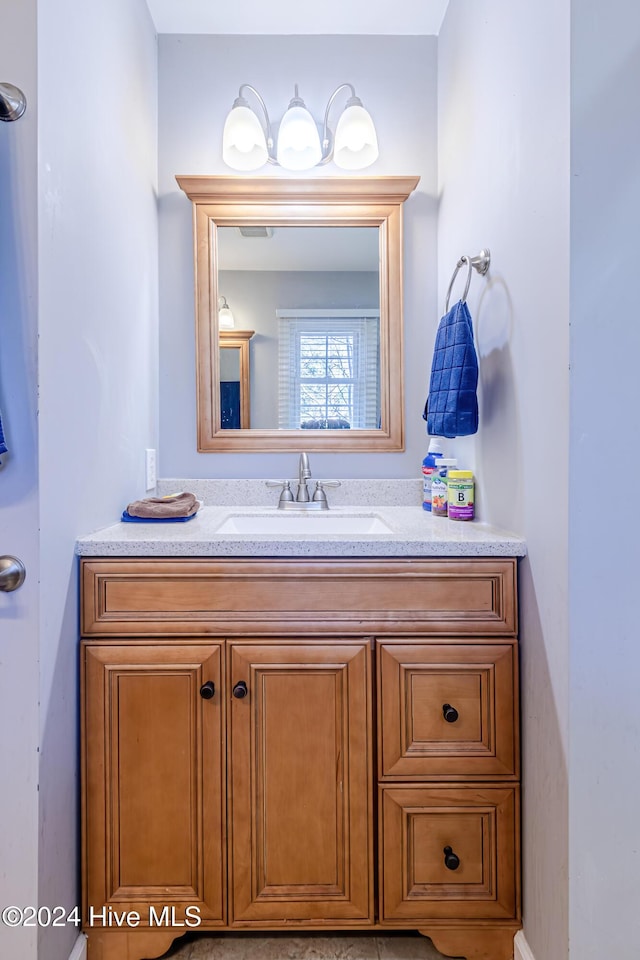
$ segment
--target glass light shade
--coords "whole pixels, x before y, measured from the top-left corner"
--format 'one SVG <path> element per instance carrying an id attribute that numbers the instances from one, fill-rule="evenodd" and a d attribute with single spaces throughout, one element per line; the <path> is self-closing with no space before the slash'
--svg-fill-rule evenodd
<path id="1" fill-rule="evenodd" d="M 335 134 L 333 160 L 338 167 L 351 170 L 361 169 L 370 165 L 377 159 L 379 152 L 376 131 L 371 117 L 367 110 L 360 105 L 352 105 L 346 107 L 339 119 Z"/>
<path id="2" fill-rule="evenodd" d="M 303 170 L 312 168 L 321 161 L 322 153 L 319 134 L 315 121 L 309 111 L 304 106 L 293 106 L 288 109 L 281 122 L 278 134 L 277 151 L 277 161 L 283 168 L 291 170 Z"/>
<path id="3" fill-rule="evenodd" d="M 219 310 L 218 317 L 218 326 L 219 330 L 227 330 L 234 329 L 235 323 L 233 314 L 231 310 L 225 302 L 224 306 Z"/>
<path id="4" fill-rule="evenodd" d="M 231 109 L 226 119 L 223 132 L 223 161 L 232 168 L 241 171 L 253 171 L 267 163 L 268 153 L 265 135 L 257 115 L 247 106 L 236 106 Z"/>

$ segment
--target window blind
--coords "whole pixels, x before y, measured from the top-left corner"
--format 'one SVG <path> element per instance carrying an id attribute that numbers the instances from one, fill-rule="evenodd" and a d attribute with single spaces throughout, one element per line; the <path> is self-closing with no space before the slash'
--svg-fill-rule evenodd
<path id="1" fill-rule="evenodd" d="M 279 347 L 279 427 L 283 429 L 309 428 L 314 429 L 375 429 L 379 427 L 380 415 L 379 384 L 380 380 L 379 315 L 377 310 L 286 311 L 278 311 Z"/>

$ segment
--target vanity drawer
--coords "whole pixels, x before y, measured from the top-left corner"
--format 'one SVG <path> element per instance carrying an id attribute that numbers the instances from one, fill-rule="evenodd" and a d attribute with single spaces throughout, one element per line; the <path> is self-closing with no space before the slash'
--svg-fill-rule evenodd
<path id="1" fill-rule="evenodd" d="M 267 560 L 194 560 L 181 558 L 143 559 L 104 558 L 82 560 L 82 631 L 84 636 L 145 636 L 166 637 L 189 634 L 264 635 L 300 634 L 301 629 L 324 635 L 363 635 L 387 633 L 444 637 L 452 644 L 472 635 L 514 637 L 516 629 L 515 560 L 474 558 L 470 560 L 393 559 L 385 560 Z"/>
<path id="2" fill-rule="evenodd" d="M 518 880 L 516 871 L 518 788 L 514 786 L 477 785 L 468 787 L 423 786 L 410 788 L 382 787 L 380 791 L 381 918 L 384 922 L 455 918 L 466 919 L 512 919 L 517 916 Z"/>
<path id="3" fill-rule="evenodd" d="M 379 778 L 387 780 L 437 778 L 443 779 L 517 777 L 517 665 L 514 646 L 509 644 L 435 644 L 385 641 L 378 641 Z"/>

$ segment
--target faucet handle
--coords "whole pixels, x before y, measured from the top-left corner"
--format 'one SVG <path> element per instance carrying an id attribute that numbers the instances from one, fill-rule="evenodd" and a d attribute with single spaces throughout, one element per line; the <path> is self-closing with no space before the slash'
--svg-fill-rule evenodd
<path id="1" fill-rule="evenodd" d="M 316 487 L 312 497 L 312 501 L 319 501 L 327 505 L 327 498 L 323 487 L 337 487 L 341 485 L 341 482 L 337 480 L 316 480 Z"/>
<path id="2" fill-rule="evenodd" d="M 294 500 L 293 494 L 290 487 L 291 480 L 283 480 L 279 481 L 275 480 L 265 480 L 265 485 L 269 487 L 281 487 L 282 491 L 279 500 L 280 504 Z"/>

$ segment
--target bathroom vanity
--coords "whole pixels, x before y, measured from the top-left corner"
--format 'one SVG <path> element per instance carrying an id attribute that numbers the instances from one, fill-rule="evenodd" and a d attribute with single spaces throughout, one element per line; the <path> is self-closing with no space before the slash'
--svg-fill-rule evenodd
<path id="1" fill-rule="evenodd" d="M 82 590 L 83 913 L 91 960 L 138 960 L 161 955 L 175 938 L 190 930 L 420 930 L 445 954 L 477 960 L 510 960 L 520 919 L 518 679 L 516 557 L 524 553 L 523 542 L 476 525 L 439 521 L 414 508 L 376 510 L 395 532 L 385 536 L 215 536 L 223 511 L 206 507 L 195 521 L 172 529 L 114 527 L 80 541 Z"/>

